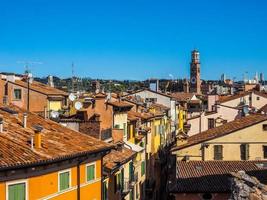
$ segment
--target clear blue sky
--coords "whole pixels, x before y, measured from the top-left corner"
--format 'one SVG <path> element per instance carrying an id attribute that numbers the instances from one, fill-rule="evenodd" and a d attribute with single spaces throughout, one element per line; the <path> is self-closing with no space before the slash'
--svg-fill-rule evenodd
<path id="1" fill-rule="evenodd" d="M 97 78 L 136 79 L 145 79 L 150 77 L 169 78 L 169 74 L 181 78 L 189 75 L 190 51 L 194 48 L 200 49 L 201 57 L 201 78 L 208 79 L 217 79 L 223 72 L 229 77 L 242 78 L 242 74 L 248 71 L 251 76 L 257 71 L 267 73 L 267 0 L 164 0 L 160 1 L 154 0 L 93 0 L 33 0 L 29 1 L 23 0 L 0 0 L 0 71 L 8 71 L 22 73 L 24 69 L 22 64 L 17 61 L 40 61 L 44 64 L 31 66 L 31 70 L 35 76 L 45 76 L 49 74 L 65 77 L 71 76 L 71 62 L 75 63 L 75 75 Z"/>

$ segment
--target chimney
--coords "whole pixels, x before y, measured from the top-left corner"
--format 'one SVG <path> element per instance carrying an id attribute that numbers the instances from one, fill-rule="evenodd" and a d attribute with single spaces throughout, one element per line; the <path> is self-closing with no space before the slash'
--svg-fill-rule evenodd
<path id="1" fill-rule="evenodd" d="M 27 113 L 23 113 L 23 128 L 26 128 L 27 126 Z"/>
<path id="2" fill-rule="evenodd" d="M 0 133 L 3 133 L 3 118 L 1 116 L 0 121 Z"/>
<path id="3" fill-rule="evenodd" d="M 37 148 L 41 148 L 41 133 L 43 129 L 41 126 L 36 127 L 38 126 L 36 126 L 35 130 L 34 141 L 36 150 Z"/>

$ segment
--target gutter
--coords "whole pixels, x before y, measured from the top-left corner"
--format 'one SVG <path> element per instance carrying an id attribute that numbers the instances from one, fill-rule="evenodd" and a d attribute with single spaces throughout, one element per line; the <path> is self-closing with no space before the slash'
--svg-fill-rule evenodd
<path id="1" fill-rule="evenodd" d="M 115 148 L 113 145 L 112 146 L 103 148 L 103 149 L 91 151 L 81 152 L 76 154 L 72 154 L 60 157 L 53 159 L 42 160 L 35 162 L 21 164 L 17 164 L 6 166 L 0 167 L 0 171 L 8 170 L 19 169 L 27 167 L 34 167 L 42 165 L 45 165 L 53 163 L 60 161 L 63 161 L 79 157 L 88 155 L 95 154 L 103 152 L 106 152 L 110 150 Z"/>

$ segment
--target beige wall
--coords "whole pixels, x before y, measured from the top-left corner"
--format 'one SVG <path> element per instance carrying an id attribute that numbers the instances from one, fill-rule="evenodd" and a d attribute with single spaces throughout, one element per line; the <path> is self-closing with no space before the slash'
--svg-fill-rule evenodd
<path id="1" fill-rule="evenodd" d="M 267 119 L 266 121 L 232 133 L 215 139 L 210 140 L 205 142 L 209 146 L 205 148 L 204 160 L 214 160 L 214 145 L 223 145 L 223 160 L 240 160 L 240 143 L 249 143 L 249 160 L 256 160 L 263 159 L 263 145 L 267 145 L 267 132 L 262 129 L 263 124 L 267 124 Z M 176 152 L 178 160 L 182 160 L 185 155 L 188 155 L 190 158 L 190 160 L 202 160 L 202 155 L 201 144 L 197 144 L 190 147 L 185 148 Z"/>
<path id="2" fill-rule="evenodd" d="M 194 135 L 200 132 L 204 132 L 204 131 L 208 130 L 208 119 L 211 118 L 215 119 L 218 118 L 218 117 L 228 121 L 226 122 L 228 122 L 232 121 L 239 117 L 239 111 L 236 109 L 222 106 L 218 106 L 217 111 L 217 113 L 205 115 L 204 113 L 201 115 L 201 119 L 198 117 L 187 120 L 187 123 L 191 125 L 191 127 L 188 133 L 186 133 L 190 136 Z M 216 128 L 217 127 L 223 124 L 218 121 L 215 124 Z"/>

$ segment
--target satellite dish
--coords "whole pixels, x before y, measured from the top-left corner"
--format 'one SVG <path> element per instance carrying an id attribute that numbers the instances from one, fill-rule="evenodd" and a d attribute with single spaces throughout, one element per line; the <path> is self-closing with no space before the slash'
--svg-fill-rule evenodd
<path id="1" fill-rule="evenodd" d="M 59 116 L 59 112 L 55 111 L 51 111 L 51 117 L 54 118 L 58 118 Z"/>
<path id="2" fill-rule="evenodd" d="M 83 106 L 84 105 L 80 102 L 79 101 L 75 102 L 74 106 L 76 110 L 80 110 Z"/>
<path id="3" fill-rule="evenodd" d="M 72 93 L 70 93 L 69 96 L 70 101 L 74 101 L 76 98 L 76 96 Z"/>

